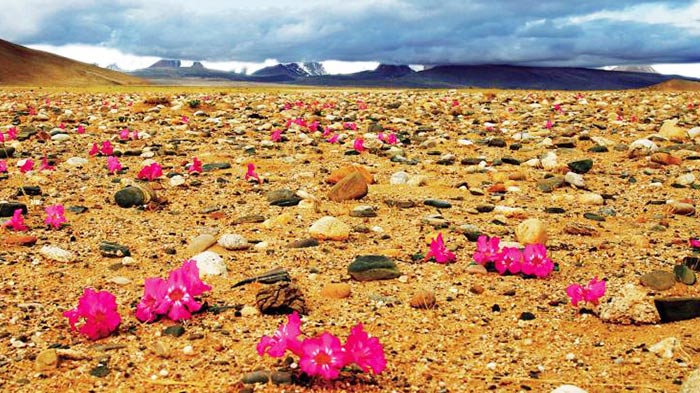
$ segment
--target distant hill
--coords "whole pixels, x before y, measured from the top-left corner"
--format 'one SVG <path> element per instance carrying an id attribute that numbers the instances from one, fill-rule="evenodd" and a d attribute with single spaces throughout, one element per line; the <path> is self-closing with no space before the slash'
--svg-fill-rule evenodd
<path id="1" fill-rule="evenodd" d="M 649 87 L 650 90 L 667 91 L 700 91 L 700 81 L 695 81 L 675 79 L 672 79 Z"/>
<path id="2" fill-rule="evenodd" d="M 183 79 L 198 79 L 202 81 L 247 81 L 248 79 L 246 75 L 217 70 L 208 69 L 200 62 L 194 62 L 192 66 L 188 67 L 181 67 L 181 60 L 162 59 L 146 68 L 129 72 L 129 74 L 135 76 L 153 81 L 162 84 L 167 84 L 171 82 L 179 84 Z"/>
<path id="3" fill-rule="evenodd" d="M 279 82 L 289 82 L 308 77 L 328 75 L 322 64 L 314 62 L 307 62 L 305 63 L 293 63 L 279 64 L 263 68 L 251 74 L 252 79 L 256 81 Z"/>
<path id="4" fill-rule="evenodd" d="M 613 71 L 632 72 L 651 73 L 655 74 L 659 73 L 651 66 L 649 65 L 626 65 L 622 66 L 616 66 L 611 69 Z"/>
<path id="5" fill-rule="evenodd" d="M 179 60 L 165 59 L 163 59 L 159 60 L 147 68 L 151 68 L 149 69 L 157 68 L 179 68 L 181 65 L 181 61 Z"/>
<path id="6" fill-rule="evenodd" d="M 30 49 L 4 40 L 0 40 L 0 85 L 37 86 L 82 86 L 105 85 L 143 85 L 149 82 L 133 76 L 80 62 L 42 51 Z"/>

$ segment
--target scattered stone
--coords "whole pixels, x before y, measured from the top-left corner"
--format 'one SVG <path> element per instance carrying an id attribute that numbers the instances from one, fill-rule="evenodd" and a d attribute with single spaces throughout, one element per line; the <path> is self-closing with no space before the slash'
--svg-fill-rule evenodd
<path id="1" fill-rule="evenodd" d="M 572 172 L 579 174 L 584 174 L 588 172 L 592 168 L 593 164 L 593 159 L 582 159 L 584 160 L 573 161 L 568 163 L 567 165 Z"/>
<path id="2" fill-rule="evenodd" d="M 602 303 L 599 307 L 599 314 L 602 321 L 626 325 L 635 324 L 653 324 L 660 321 L 659 313 L 656 308 L 646 296 L 645 292 L 640 290 L 632 284 L 627 284 L 616 293 L 611 294 L 608 302 Z"/>
<path id="3" fill-rule="evenodd" d="M 594 193 L 584 193 L 578 197 L 579 202 L 584 205 L 602 205 L 605 203 L 603 198 L 602 195 Z"/>
<path id="4" fill-rule="evenodd" d="M 688 377 L 682 385 L 679 393 L 695 393 L 700 392 L 700 369 L 697 369 L 690 373 Z"/>
<path id="5" fill-rule="evenodd" d="M 197 236 L 191 240 L 185 252 L 186 255 L 195 255 L 200 253 L 204 251 L 216 243 L 216 238 L 212 234 L 206 233 Z"/>
<path id="6" fill-rule="evenodd" d="M 674 286 L 676 281 L 674 274 L 666 271 L 657 270 L 644 274 L 640 279 L 640 283 L 645 286 L 654 290 L 659 291 L 664 291 L 669 289 Z"/>
<path id="7" fill-rule="evenodd" d="M 288 189 L 272 190 L 266 194 L 266 198 L 270 205 L 285 207 L 294 206 L 298 205 L 302 198 L 297 195 L 296 193 Z"/>
<path id="8" fill-rule="evenodd" d="M 116 258 L 121 258 L 127 256 L 131 256 L 129 248 L 114 242 L 102 241 L 99 245 L 99 249 L 102 256 Z"/>
<path id="9" fill-rule="evenodd" d="M 358 172 L 353 172 L 335 184 L 330 191 L 328 195 L 329 199 L 336 202 L 339 202 L 347 200 L 360 199 L 367 195 L 368 191 L 368 186 L 363 176 Z"/>
<path id="10" fill-rule="evenodd" d="M 106 364 L 101 363 L 95 367 L 90 370 L 90 375 L 100 378 L 102 378 L 106 376 L 110 373 L 110 369 L 108 368 Z"/>
<path id="11" fill-rule="evenodd" d="M 72 262 L 75 258 L 71 252 L 55 246 L 45 245 L 40 249 L 39 253 L 46 258 L 53 261 L 61 262 L 65 263 Z"/>
<path id="12" fill-rule="evenodd" d="M 212 251 L 205 251 L 193 256 L 191 259 L 196 261 L 197 269 L 198 267 L 200 277 L 211 275 L 217 276 L 220 275 L 227 276 L 227 267 L 222 257 L 218 254 Z"/>
<path id="13" fill-rule="evenodd" d="M 441 209 L 445 209 L 453 207 L 452 206 L 452 204 L 447 201 L 434 199 L 428 199 L 424 201 L 424 205 L 425 205 Z"/>
<path id="14" fill-rule="evenodd" d="M 674 266 L 674 275 L 677 281 L 681 282 L 686 285 L 694 285 L 696 281 L 696 276 L 693 270 L 687 266 L 683 264 Z"/>
<path id="15" fill-rule="evenodd" d="M 596 228 L 582 223 L 573 222 L 571 223 L 567 223 L 563 229 L 565 233 L 573 235 L 584 236 L 598 236 L 598 232 Z"/>
<path id="16" fill-rule="evenodd" d="M 23 187 L 19 187 L 16 196 L 19 197 L 26 195 L 29 196 L 37 196 L 42 195 L 42 191 L 40 187 L 38 186 L 21 186 Z"/>
<path id="17" fill-rule="evenodd" d="M 352 209 L 349 215 L 353 217 L 367 218 L 376 217 L 377 215 L 376 209 L 372 206 L 364 205 L 359 205 L 361 206 L 357 206 Z"/>
<path id="18" fill-rule="evenodd" d="M 594 221 L 600 222 L 604 222 L 606 217 L 593 213 L 588 212 L 583 214 L 584 218 Z"/>
<path id="19" fill-rule="evenodd" d="M 654 303 L 660 317 L 661 322 L 665 323 L 685 320 L 700 317 L 700 298 L 694 297 L 678 297 L 676 298 L 658 298 L 654 299 Z"/>
<path id="20" fill-rule="evenodd" d="M 265 221 L 266 219 L 264 216 L 260 215 L 247 215 L 249 216 L 244 216 L 235 218 L 232 223 L 233 225 L 237 225 L 249 223 L 261 223 Z"/>
<path id="21" fill-rule="evenodd" d="M 391 258 L 381 255 L 360 255 L 353 260 L 348 267 L 348 272 L 355 280 L 362 281 L 367 281 L 391 279 L 397 278 L 402 275 L 395 263 Z"/>
<path id="22" fill-rule="evenodd" d="M 171 353 L 171 351 L 169 347 L 162 341 L 157 341 L 153 347 L 152 349 L 155 354 L 160 357 L 166 359 L 170 357 Z M 184 330 L 183 328 L 183 332 L 184 334 Z"/>
<path id="23" fill-rule="evenodd" d="M 175 337 L 179 337 L 183 335 L 185 333 L 185 329 L 182 325 L 178 324 L 176 325 L 170 326 L 164 329 L 163 329 L 162 333 L 163 335 L 167 335 Z"/>
<path id="24" fill-rule="evenodd" d="M 416 292 L 411 299 L 409 303 L 411 307 L 421 309 L 431 309 L 436 307 L 436 299 L 434 291 L 423 289 Z"/>
<path id="25" fill-rule="evenodd" d="M 469 274 L 477 274 L 484 275 L 488 274 L 488 272 L 485 266 L 478 264 L 471 264 L 466 268 L 466 272 Z"/>
<path id="26" fill-rule="evenodd" d="M 289 282 L 278 282 L 268 287 L 263 288 L 256 294 L 256 306 L 260 309 L 261 313 L 272 315 L 289 314 L 296 310 L 300 314 L 308 314 L 303 294 L 296 285 Z"/>
<path id="27" fill-rule="evenodd" d="M 335 184 L 339 182 L 343 179 L 352 174 L 357 173 L 361 175 L 363 179 L 366 184 L 373 184 L 374 182 L 373 177 L 365 167 L 357 165 L 351 165 L 340 168 L 332 173 L 327 177 L 325 181 L 331 184 Z"/>
<path id="28" fill-rule="evenodd" d="M 568 172 L 564 177 L 564 181 L 569 184 L 576 187 L 581 188 L 585 188 L 585 182 L 582 175 L 572 172 Z"/>
<path id="29" fill-rule="evenodd" d="M 526 311 L 521 313 L 519 319 L 524 321 L 528 321 L 533 320 L 536 318 L 534 314 Z"/>
<path id="30" fill-rule="evenodd" d="M 545 213 L 554 214 L 562 214 L 566 212 L 566 210 L 560 207 L 549 207 L 545 208 Z"/>
<path id="31" fill-rule="evenodd" d="M 33 246 L 37 240 L 37 236 L 25 235 L 17 235 L 9 234 L 3 236 L 2 241 L 3 244 L 10 245 Z"/>
<path id="32" fill-rule="evenodd" d="M 695 215 L 695 210 L 694 206 L 688 203 L 676 202 L 675 201 L 668 203 L 668 211 L 672 214 L 687 216 L 691 216 Z"/>
<path id="33" fill-rule="evenodd" d="M 675 142 L 682 142 L 688 139 L 689 136 L 687 131 L 677 126 L 679 119 L 665 120 L 659 132 L 662 137 Z"/>
<path id="34" fill-rule="evenodd" d="M 554 190 L 560 187 L 564 184 L 565 180 L 562 176 L 555 176 L 538 181 L 537 186 L 539 190 L 546 193 L 550 193 Z"/>
<path id="35" fill-rule="evenodd" d="M 302 239 L 294 241 L 288 244 L 287 247 L 292 248 L 305 248 L 316 247 L 320 244 L 318 240 L 313 238 L 308 238 L 306 239 Z"/>
<path id="36" fill-rule="evenodd" d="M 6 146 L 1 148 L 0 149 L 0 159 L 12 158 L 15 152 L 15 148 L 10 146 Z"/>
<path id="37" fill-rule="evenodd" d="M 202 167 L 202 171 L 205 172 L 210 172 L 215 170 L 219 170 L 230 169 L 232 164 L 223 162 L 224 163 L 211 163 L 203 164 Z"/>
<path id="38" fill-rule="evenodd" d="M 271 373 L 270 371 L 262 370 L 258 370 L 260 371 L 255 371 L 244 374 L 242 378 L 241 377 L 241 382 L 245 384 L 265 384 L 269 382 Z"/>
<path id="39" fill-rule="evenodd" d="M 662 358 L 669 359 L 673 358 L 674 352 L 680 349 L 680 342 L 677 338 L 673 337 L 668 337 L 649 347 L 649 351 L 653 353 Z"/>
<path id="40" fill-rule="evenodd" d="M 55 349 L 46 349 L 39 353 L 36 358 L 34 365 L 34 369 L 39 372 L 53 370 L 57 368 L 59 361 L 59 357 Z"/>
<path id="41" fill-rule="evenodd" d="M 109 279 L 108 280 L 108 281 L 118 285 L 126 285 L 132 282 L 131 281 L 129 278 L 121 276 L 116 276 Z"/>
<path id="42" fill-rule="evenodd" d="M 520 223 L 516 228 L 515 233 L 517 241 L 523 245 L 534 244 L 546 244 L 548 237 L 545 225 L 540 219 L 530 218 Z"/>
<path id="43" fill-rule="evenodd" d="M 325 216 L 313 223 L 309 230 L 311 237 L 320 240 L 335 240 L 339 241 L 346 240 L 349 236 L 351 227 L 334 217 L 329 216 Z"/>
<path id="44" fill-rule="evenodd" d="M 224 248 L 228 250 L 245 250 L 251 247 L 251 245 L 246 238 L 241 235 L 237 234 L 224 234 L 218 240 L 217 244 Z"/>
<path id="45" fill-rule="evenodd" d="M 321 291 L 321 296 L 328 298 L 340 299 L 349 297 L 351 293 L 351 288 L 349 284 L 345 283 L 332 283 L 323 287 Z"/>
<path id="46" fill-rule="evenodd" d="M 0 205 L 0 217 L 12 217 L 17 209 L 21 210 L 23 215 L 26 215 L 28 211 L 26 205 L 22 203 L 16 202 L 2 202 Z"/>
<path id="47" fill-rule="evenodd" d="M 232 288 L 255 282 L 258 282 L 266 284 L 270 284 L 282 281 L 292 281 L 287 270 L 283 268 L 275 268 L 260 275 L 242 280 L 233 285 Z"/>
<path id="48" fill-rule="evenodd" d="M 152 200 L 156 200 L 156 193 L 148 184 L 138 184 L 133 186 L 129 186 L 119 191 L 114 194 L 114 199 L 117 205 L 123 208 L 127 208 L 135 206 L 140 206 L 148 204 Z"/>

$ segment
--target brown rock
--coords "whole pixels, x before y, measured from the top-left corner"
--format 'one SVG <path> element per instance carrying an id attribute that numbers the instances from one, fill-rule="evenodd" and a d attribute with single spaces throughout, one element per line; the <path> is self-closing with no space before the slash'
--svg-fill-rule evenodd
<path id="1" fill-rule="evenodd" d="M 45 371 L 55 369 L 57 368 L 59 359 L 58 355 L 55 349 L 48 349 L 43 351 L 38 354 L 35 360 L 35 371 Z"/>
<path id="2" fill-rule="evenodd" d="M 410 301 L 410 306 L 414 308 L 424 309 L 428 309 L 436 307 L 436 299 L 435 295 L 433 291 L 423 289 L 416 292 Z"/>
<path id="3" fill-rule="evenodd" d="M 574 235 L 585 236 L 598 236 L 598 231 L 594 227 L 585 224 L 574 222 L 567 224 L 564 228 L 564 232 L 568 234 Z"/>
<path id="4" fill-rule="evenodd" d="M 658 152 L 652 154 L 650 158 L 652 162 L 658 163 L 664 165 L 680 165 L 683 160 L 679 157 L 675 157 L 668 153 L 662 152 Z"/>
<path id="5" fill-rule="evenodd" d="M 358 171 L 350 174 L 335 184 L 330 191 L 328 196 L 332 201 L 339 202 L 347 200 L 360 199 L 366 195 L 368 191 L 367 183 L 362 175 Z"/>
<path id="6" fill-rule="evenodd" d="M 369 173 L 367 169 L 361 166 L 355 165 L 350 165 L 341 168 L 333 172 L 326 178 L 326 182 L 334 185 L 349 175 L 353 173 L 360 173 L 367 184 L 373 184 L 374 182 L 373 176 Z"/>
<path id="7" fill-rule="evenodd" d="M 349 297 L 351 293 L 351 288 L 349 284 L 345 283 L 332 283 L 325 286 L 321 291 L 321 296 L 328 298 L 340 299 Z"/>
<path id="8" fill-rule="evenodd" d="M 304 297 L 302 292 L 296 285 L 289 282 L 278 282 L 270 286 L 262 288 L 256 295 L 256 304 L 262 313 L 275 315 L 282 314 L 288 314 L 296 311 L 300 314 L 308 314 Z"/>
<path id="9" fill-rule="evenodd" d="M 4 243 L 10 245 L 16 245 L 31 246 L 35 244 L 37 240 L 36 236 L 24 235 L 6 235 L 3 240 Z"/>
<path id="10" fill-rule="evenodd" d="M 469 265 L 466 269 L 466 272 L 470 274 L 479 274 L 484 275 L 488 274 L 488 272 L 485 266 L 478 264 L 471 264 L 473 265 Z"/>

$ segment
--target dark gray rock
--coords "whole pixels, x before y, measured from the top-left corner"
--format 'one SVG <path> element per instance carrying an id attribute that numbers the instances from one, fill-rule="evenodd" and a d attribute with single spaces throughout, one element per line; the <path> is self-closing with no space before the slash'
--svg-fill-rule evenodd
<path id="1" fill-rule="evenodd" d="M 293 191 L 289 189 L 272 190 L 266 194 L 266 198 L 270 205 L 285 207 L 298 205 L 302 199 Z"/>
<path id="2" fill-rule="evenodd" d="M 102 256 L 109 257 L 117 257 L 119 258 L 131 255 L 128 247 L 119 244 L 114 242 L 102 241 L 99 245 L 99 249 Z"/>
<path id="3" fill-rule="evenodd" d="M 452 207 L 451 203 L 447 201 L 434 199 L 428 199 L 424 201 L 424 205 L 431 206 L 431 207 L 440 208 L 444 209 Z"/>
<path id="4" fill-rule="evenodd" d="M 202 171 L 205 172 L 210 172 L 216 170 L 220 170 L 232 168 L 230 163 L 224 163 L 226 162 L 222 163 L 211 163 L 203 164 L 202 167 Z"/>
<path id="5" fill-rule="evenodd" d="M 401 273 L 398 269 L 395 263 L 391 258 L 381 255 L 362 255 L 356 257 L 350 264 L 348 267 L 348 272 L 355 280 L 362 281 L 369 281 L 391 279 L 399 277 Z"/>
<path id="6" fill-rule="evenodd" d="M 567 165 L 572 171 L 578 174 L 584 174 L 588 172 L 592 168 L 593 164 L 593 159 L 583 159 L 585 160 L 580 160 L 569 162 Z"/>
<path id="7" fill-rule="evenodd" d="M 15 210 L 20 209 L 25 216 L 28 211 L 26 205 L 22 203 L 16 202 L 4 202 L 0 204 L 0 217 L 12 217 Z"/>
<path id="8" fill-rule="evenodd" d="M 700 317 L 700 298 L 694 297 L 679 297 L 677 298 L 658 298 L 654 299 L 654 303 L 661 319 L 661 322 L 665 323 L 685 320 Z"/>

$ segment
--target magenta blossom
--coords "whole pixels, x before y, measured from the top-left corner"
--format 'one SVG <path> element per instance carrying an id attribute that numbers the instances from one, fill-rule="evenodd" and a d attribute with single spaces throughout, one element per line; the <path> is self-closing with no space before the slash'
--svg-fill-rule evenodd
<path id="1" fill-rule="evenodd" d="M 193 163 L 189 166 L 188 171 L 191 173 L 201 173 L 203 170 L 202 165 L 202 161 L 197 158 L 198 157 L 193 157 Z"/>
<path id="2" fill-rule="evenodd" d="M 47 215 L 45 222 L 47 225 L 51 226 L 55 229 L 59 229 L 63 223 L 67 222 L 67 221 L 64 215 L 65 211 L 63 205 L 58 204 L 45 207 L 45 211 Z"/>
<path id="3" fill-rule="evenodd" d="M 22 209 L 16 209 L 11 219 L 7 221 L 2 225 L 5 227 L 11 227 L 15 231 L 25 231 L 28 229 L 24 222 L 24 218 L 22 214 Z"/>
<path id="4" fill-rule="evenodd" d="M 83 322 L 78 331 L 92 340 L 96 340 L 100 338 L 106 337 L 116 331 L 121 321 L 121 318 L 117 310 L 116 300 L 114 295 L 106 291 L 97 292 L 90 288 L 85 288 L 76 308 L 64 312 L 63 315 L 68 318 L 71 330 L 75 330 L 77 324 L 82 320 Z"/>
<path id="5" fill-rule="evenodd" d="M 554 269 L 554 263 L 547 257 L 545 245 L 540 244 L 530 244 L 525 247 L 523 254 L 524 257 L 521 270 L 524 275 L 533 275 L 539 277 L 545 277 L 551 273 Z"/>
<path id="6" fill-rule="evenodd" d="M 257 346 L 257 351 L 261 357 L 266 353 L 270 356 L 275 357 L 283 357 L 286 350 L 288 349 L 299 356 L 303 354 L 301 347 L 301 342 L 297 339 L 301 332 L 301 319 L 296 311 L 288 316 L 288 320 L 286 324 L 281 324 L 272 336 L 263 336 Z"/>
<path id="7" fill-rule="evenodd" d="M 113 155 L 114 151 L 113 147 L 110 141 L 106 140 L 108 141 L 103 141 L 100 151 L 101 154 L 107 156 Z"/>
<path id="8" fill-rule="evenodd" d="M 327 139 L 327 142 L 332 143 L 338 143 L 339 139 L 339 134 L 336 133 L 331 136 L 331 137 Z"/>
<path id="9" fill-rule="evenodd" d="M 366 373 L 370 368 L 374 374 L 380 374 L 386 366 L 386 361 L 383 347 L 378 338 L 374 337 L 370 338 L 368 334 L 363 329 L 363 325 L 360 323 L 353 327 L 350 334 L 347 339 L 343 349 L 344 349 L 346 357 L 346 363 L 355 363 Z"/>
<path id="10" fill-rule="evenodd" d="M 354 150 L 355 150 L 358 152 L 363 152 L 365 149 L 364 144 L 364 140 L 361 138 L 356 138 L 354 141 L 353 146 Z"/>
<path id="11" fill-rule="evenodd" d="M 278 129 L 277 129 L 273 131 L 271 135 L 270 140 L 274 142 L 279 142 L 282 138 L 282 130 Z"/>
<path id="12" fill-rule="evenodd" d="M 25 173 L 32 171 L 34 167 L 34 161 L 30 159 L 26 159 L 24 163 L 20 166 L 20 172 L 24 174 Z"/>
<path id="13" fill-rule="evenodd" d="M 247 171 L 244 177 L 245 182 L 251 180 L 249 179 L 254 179 L 258 181 L 261 185 L 262 184 L 262 180 L 255 171 L 255 165 L 252 163 L 248 163 L 247 166 Z"/>
<path id="14" fill-rule="evenodd" d="M 553 121 L 552 123 L 551 119 L 548 119 L 545 125 L 545 128 L 548 129 L 552 129 L 553 127 Z"/>
<path id="15" fill-rule="evenodd" d="M 700 249 L 700 239 L 694 238 L 690 238 L 689 241 L 689 245 L 694 249 Z M 0 171 L 1 173 L 1 169 Z"/>
<path id="16" fill-rule="evenodd" d="M 100 151 L 99 147 L 97 143 L 93 143 L 91 148 L 88 153 L 90 156 L 94 156 L 98 154 Z"/>
<path id="17" fill-rule="evenodd" d="M 579 302 L 583 301 L 590 303 L 595 306 L 599 304 L 599 299 L 604 296 L 606 289 L 606 281 L 604 280 L 598 281 L 598 277 L 594 277 L 588 284 L 588 285 L 584 287 L 579 284 L 573 284 L 566 288 L 566 293 L 570 298 L 573 306 L 577 306 Z"/>
<path id="18" fill-rule="evenodd" d="M 201 282 L 195 261 L 190 260 L 185 262 L 182 267 L 171 271 L 166 283 L 165 292 L 155 308 L 156 314 L 167 315 L 172 320 L 176 321 L 189 319 L 192 313 L 199 311 L 202 305 L 196 302 L 193 297 L 211 289 L 211 287 Z"/>
<path id="19" fill-rule="evenodd" d="M 518 248 L 514 247 L 504 247 L 502 251 L 497 255 L 495 263 L 495 267 L 498 272 L 502 275 L 509 271 L 512 274 L 516 274 L 520 272 L 523 264 L 523 253 Z"/>
<path id="20" fill-rule="evenodd" d="M 357 124 L 353 122 L 346 122 L 344 123 L 343 124 L 343 128 L 346 130 L 357 130 Z"/>
<path id="21" fill-rule="evenodd" d="M 16 127 L 10 127 L 7 131 L 7 136 L 9 140 L 13 140 L 17 138 L 17 136 L 18 132 Z"/>
<path id="22" fill-rule="evenodd" d="M 8 172 L 8 168 L 7 163 L 5 160 L 0 160 L 0 173 L 4 173 Z"/>
<path id="23" fill-rule="evenodd" d="M 302 342 L 302 349 L 303 353 L 300 358 L 299 365 L 302 371 L 311 376 L 318 375 L 325 379 L 329 380 L 337 378 L 341 370 L 345 365 L 345 354 L 338 338 L 328 332 L 324 332 L 318 337 L 306 339 Z"/>
<path id="24" fill-rule="evenodd" d="M 48 161 L 47 157 L 43 157 L 40 163 L 40 165 L 39 170 L 41 171 L 48 170 L 46 171 L 51 171 L 55 170 L 55 167 L 50 165 Z"/>
<path id="25" fill-rule="evenodd" d="M 500 244 L 500 238 L 494 236 L 490 238 L 484 235 L 480 235 L 477 240 L 477 249 L 473 256 L 474 261 L 478 264 L 484 265 L 490 262 L 495 262 L 500 251 L 499 242 Z"/>
<path id="26" fill-rule="evenodd" d="M 158 276 L 154 278 L 146 278 L 144 285 L 144 294 L 140 302 L 137 306 L 135 315 L 137 319 L 143 322 L 153 322 L 157 317 L 156 309 L 165 296 L 167 289 L 167 282 Z"/>
<path id="27" fill-rule="evenodd" d="M 455 254 L 448 250 L 445 245 L 443 240 L 442 233 L 438 233 L 437 237 L 431 241 L 430 248 L 429 252 L 426 255 L 424 260 L 426 261 L 432 258 L 438 263 L 444 264 L 454 262 L 456 258 Z"/>
<path id="28" fill-rule="evenodd" d="M 114 156 L 110 156 L 108 157 L 107 158 L 107 167 L 110 174 L 114 174 L 122 169 L 122 166 L 118 158 Z"/>
<path id="29" fill-rule="evenodd" d="M 84 126 L 83 125 L 79 125 L 76 130 L 76 133 L 80 134 L 84 134 L 85 132 L 86 131 Z"/>
<path id="30" fill-rule="evenodd" d="M 137 176 L 138 179 L 142 179 L 152 181 L 158 178 L 163 175 L 162 169 L 159 164 L 154 162 L 152 164 L 144 166 L 140 171 Z"/>

